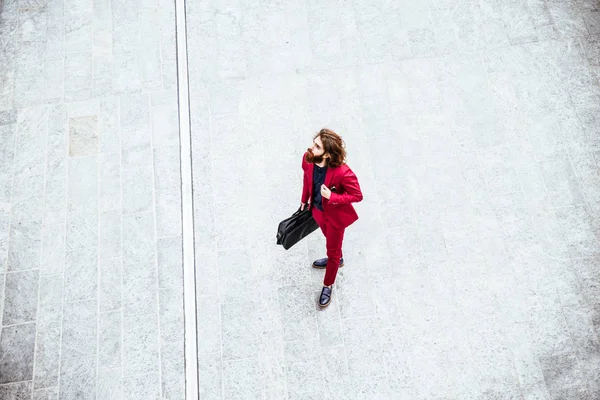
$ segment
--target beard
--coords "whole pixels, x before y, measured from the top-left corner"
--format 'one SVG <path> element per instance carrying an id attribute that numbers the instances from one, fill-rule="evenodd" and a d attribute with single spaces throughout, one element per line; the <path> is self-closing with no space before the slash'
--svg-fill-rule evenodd
<path id="1" fill-rule="evenodd" d="M 321 163 L 324 159 L 323 155 L 319 155 L 319 156 L 314 155 L 311 149 L 309 147 L 305 156 L 305 161 L 309 163 L 316 164 Z"/>

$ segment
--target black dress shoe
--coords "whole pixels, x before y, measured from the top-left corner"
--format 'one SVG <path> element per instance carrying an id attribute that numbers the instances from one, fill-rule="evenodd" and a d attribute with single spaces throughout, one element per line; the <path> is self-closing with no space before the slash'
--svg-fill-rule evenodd
<path id="1" fill-rule="evenodd" d="M 322 259 L 315 260 L 312 265 L 314 268 L 321 269 L 325 269 L 327 264 L 328 258 L 320 258 Z M 339 266 L 340 268 L 344 266 L 343 258 L 340 259 L 340 264 Z"/>
<path id="2" fill-rule="evenodd" d="M 324 286 L 321 293 L 319 300 L 319 305 L 322 309 L 326 307 L 330 304 L 331 300 L 332 292 L 332 288 L 325 286 Z"/>

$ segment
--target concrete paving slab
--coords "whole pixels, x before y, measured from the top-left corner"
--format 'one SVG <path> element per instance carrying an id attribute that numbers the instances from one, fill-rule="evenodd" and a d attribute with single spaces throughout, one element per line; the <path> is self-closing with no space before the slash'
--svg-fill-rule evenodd
<path id="1" fill-rule="evenodd" d="M 344 398 L 473 399 L 499 398 L 582 399 L 598 397 L 598 357 L 600 353 L 598 284 L 600 178 L 600 67 L 598 9 L 592 2 L 510 2 L 354 0 L 350 1 L 186 1 L 192 141 L 198 342 L 199 398 L 305 399 L 335 396 Z M 0 16 L 0 317 L 0 397 L 9 399 L 184 398 L 183 276 L 175 8 L 172 1 L 7 0 Z M 300 190 L 300 157 L 315 131 L 326 125 L 342 134 L 348 146 L 349 164 L 358 175 L 366 199 L 356 206 L 361 219 L 347 231 L 344 250 L 346 265 L 339 274 L 331 307 L 321 311 L 315 304 L 323 274 L 310 268 L 311 261 L 324 255 L 324 238 L 317 232 L 287 252 L 274 245 L 276 224 L 296 209 Z"/>
<path id="2" fill-rule="evenodd" d="M 598 109 L 598 82 L 592 7 L 562 3 L 361 1 L 344 2 L 188 2 L 188 37 L 193 151 L 196 248 L 198 280 L 200 391 L 203 398 L 319 398 L 334 394 L 344 398 L 472 399 L 495 398 L 588 398 L 598 391 L 589 375 L 590 363 L 600 351 L 597 325 L 573 316 L 595 307 L 589 288 L 596 275 L 592 267 L 600 249 L 596 213 Z M 300 197 L 300 156 L 318 130 L 326 126 L 340 132 L 348 145 L 349 164 L 358 175 L 366 199 L 356 206 L 361 219 L 348 229 L 344 249 L 346 265 L 337 278 L 332 306 L 322 312 L 315 305 L 323 272 L 310 270 L 311 261 L 324 255 L 324 241 L 318 232 L 286 252 L 273 243 L 277 223 L 294 211 Z M 583 336 L 595 344 L 581 349 Z"/>
<path id="3" fill-rule="evenodd" d="M 1 378 L 0 398 L 68 399 L 95 398 L 115 399 L 134 396 L 145 398 L 183 398 L 183 367 L 174 360 L 183 338 L 183 316 L 177 294 L 181 291 L 181 233 L 173 210 L 178 210 L 180 200 L 177 151 L 177 99 L 174 92 L 175 68 L 174 6 L 171 2 L 99 1 L 26 0 L 5 2 L 0 19 L 0 156 L 0 258 Z"/>

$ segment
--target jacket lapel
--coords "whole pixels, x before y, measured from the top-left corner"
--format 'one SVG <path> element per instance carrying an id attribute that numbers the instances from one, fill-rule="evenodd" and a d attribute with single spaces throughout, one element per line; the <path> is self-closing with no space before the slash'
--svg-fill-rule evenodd
<path id="1" fill-rule="evenodd" d="M 309 200 L 311 203 L 312 205 L 313 193 L 314 182 L 313 180 L 314 164 L 310 163 L 309 162 L 307 172 L 309 175 L 309 180 L 310 184 L 309 189 Z"/>
<path id="2" fill-rule="evenodd" d="M 324 182 L 325 186 L 331 189 L 330 185 L 333 178 L 334 172 L 335 172 L 334 169 L 328 167 L 326 171 L 325 180 Z"/>

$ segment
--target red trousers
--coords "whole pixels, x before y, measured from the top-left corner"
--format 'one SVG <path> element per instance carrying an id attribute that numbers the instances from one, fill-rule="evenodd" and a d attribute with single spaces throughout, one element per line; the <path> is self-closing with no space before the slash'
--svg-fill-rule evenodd
<path id="1" fill-rule="evenodd" d="M 336 228 L 329 223 L 327 214 L 315 207 L 311 207 L 313 216 L 323 233 L 326 239 L 326 251 L 328 259 L 324 281 L 324 285 L 327 286 L 334 284 L 342 256 L 342 245 L 345 229 Z"/>

